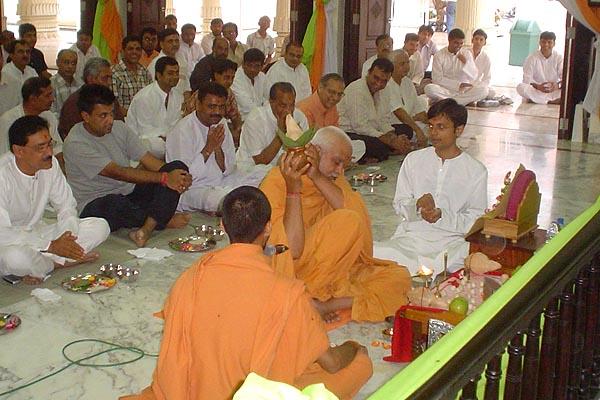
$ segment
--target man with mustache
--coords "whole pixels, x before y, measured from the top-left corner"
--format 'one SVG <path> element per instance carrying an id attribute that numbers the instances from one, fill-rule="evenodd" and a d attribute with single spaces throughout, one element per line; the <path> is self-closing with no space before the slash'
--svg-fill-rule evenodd
<path id="1" fill-rule="evenodd" d="M 52 156 L 54 141 L 50 135 L 48 122 L 38 115 L 29 115 L 17 119 L 12 125 L 9 132 L 10 153 L 4 154 L 0 159 L 0 275 L 7 275 L 11 274 L 23 277 L 24 282 L 31 284 L 38 284 L 54 269 L 97 260 L 100 255 L 92 250 L 106 240 L 110 232 L 107 222 L 100 218 L 87 218 L 81 219 L 77 218 L 76 202 L 56 159 Z M 57 214 L 57 222 L 53 224 L 45 223 L 42 218 L 47 204 L 51 204 Z"/>
<path id="2" fill-rule="evenodd" d="M 15 40 L 8 44 L 7 50 L 10 55 L 10 61 L 3 66 L 2 71 L 3 75 L 12 77 L 22 84 L 28 79 L 34 77 L 38 76 L 37 72 L 29 65 L 30 61 L 31 50 L 29 44 L 23 40 Z"/>
<path id="3" fill-rule="evenodd" d="M 166 161 L 179 160 L 189 166 L 189 170 L 193 177 L 193 182 L 189 190 L 181 196 L 178 207 L 178 211 L 193 211 L 198 210 L 210 212 L 217 211 L 219 204 L 224 196 L 233 189 L 239 186 L 247 185 L 258 186 L 263 174 L 244 174 L 236 168 L 236 158 L 234 140 L 227 122 L 224 118 L 226 101 L 228 96 L 227 89 L 215 82 L 200 83 L 196 99 L 196 111 L 188 115 L 179 122 L 166 138 Z"/>

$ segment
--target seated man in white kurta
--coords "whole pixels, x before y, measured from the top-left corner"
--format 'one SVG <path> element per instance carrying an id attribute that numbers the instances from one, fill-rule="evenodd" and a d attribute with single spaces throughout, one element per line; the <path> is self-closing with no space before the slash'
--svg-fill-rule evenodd
<path id="1" fill-rule="evenodd" d="M 138 134 L 153 156 L 164 160 L 165 152 L 165 140 L 168 134 L 180 119 L 184 97 L 177 87 L 180 78 L 178 62 L 173 57 L 162 57 L 156 61 L 156 69 L 155 82 L 141 90 L 135 95 L 130 105 L 126 119 L 126 123 L 134 132 Z"/>
<path id="2" fill-rule="evenodd" d="M 435 54 L 433 58 L 432 75 L 432 83 L 425 86 L 425 94 L 433 101 L 449 98 L 455 99 L 460 105 L 465 105 L 485 99 L 488 93 L 488 87 L 475 86 L 472 82 L 476 78 L 477 72 L 474 62 L 472 58 L 472 53 L 466 50 L 461 50 L 464 43 L 465 36 L 462 30 L 456 28 L 448 33 L 448 46 Z"/>
<path id="3" fill-rule="evenodd" d="M 366 77 L 374 61 L 378 58 L 388 58 L 390 54 L 393 49 L 393 39 L 387 34 L 382 34 L 377 37 L 375 41 L 376 47 L 376 53 L 365 61 L 362 66 L 362 70 L 361 77 Z"/>
<path id="4" fill-rule="evenodd" d="M 221 200 L 225 195 L 238 186 L 249 185 L 258 186 L 262 177 L 262 173 L 257 179 L 253 179 L 251 175 L 245 174 L 236 169 L 235 150 L 233 138 L 225 118 L 225 103 L 228 96 L 227 90 L 216 82 L 202 82 L 197 92 L 196 111 L 188 115 L 178 123 L 167 138 L 166 145 L 166 161 L 181 160 L 188 166 L 193 177 L 192 184 L 189 190 L 180 197 L 178 211 L 193 211 L 198 210 L 212 212 L 217 211 Z"/>
<path id="5" fill-rule="evenodd" d="M 231 88 L 234 94 L 242 120 L 245 120 L 248 114 L 255 108 L 262 106 L 265 101 L 266 87 L 266 76 L 262 71 L 265 59 L 265 54 L 260 50 L 255 48 L 251 48 L 244 53 L 242 67 L 237 69 L 232 87 Z"/>
<path id="6" fill-rule="evenodd" d="M 523 82 L 517 86 L 517 92 L 527 101 L 531 101 L 538 104 L 560 104 L 561 90 L 560 88 L 562 79 L 563 69 L 563 56 L 554 51 L 556 37 L 554 32 L 541 32 L 539 43 L 540 49 L 527 57 L 523 65 Z"/>
<path id="7" fill-rule="evenodd" d="M 48 123 L 40 116 L 26 116 L 18 119 L 10 128 L 9 137 L 11 152 L 0 157 L 0 275 L 12 275 L 23 276 L 26 283 L 37 284 L 55 268 L 70 266 L 78 263 L 96 260 L 100 255 L 92 250 L 108 237 L 110 230 L 107 222 L 100 218 L 89 218 L 81 219 L 77 217 L 76 202 L 56 159 L 52 155 L 53 140 L 48 132 Z M 57 222 L 52 224 L 44 222 L 42 218 L 47 204 L 52 205 L 57 214 Z"/>
<path id="8" fill-rule="evenodd" d="M 177 87 L 187 98 L 191 93 L 190 83 L 189 80 L 192 72 L 187 69 L 187 59 L 184 58 L 182 54 L 178 53 L 180 46 L 180 40 L 179 33 L 174 29 L 168 28 L 159 32 L 158 34 L 161 51 L 157 57 L 152 60 L 148 66 L 148 71 L 153 79 L 155 79 L 155 69 L 156 63 L 161 57 L 168 56 L 176 59 L 179 65 L 179 71 L 180 79 Z"/>
<path id="9" fill-rule="evenodd" d="M 53 150 L 61 165 L 65 165 L 62 154 L 62 140 L 58 132 L 58 123 L 56 118 L 50 110 L 54 98 L 51 82 L 48 78 L 34 77 L 27 80 L 21 89 L 21 94 L 23 99 L 23 103 L 18 105 L 4 113 L 0 118 L 0 154 L 5 153 L 10 151 L 9 138 L 9 130 L 12 125 L 17 119 L 26 115 L 38 115 L 44 118 L 48 122 L 50 135 L 55 142 Z"/>
<path id="10" fill-rule="evenodd" d="M 292 41 L 286 45 L 284 57 L 273 64 L 266 74 L 267 77 L 266 90 L 270 90 L 273 84 L 280 82 L 288 82 L 292 84 L 296 92 L 296 103 L 308 97 L 312 94 L 312 90 L 309 76 L 307 68 L 301 63 L 304 52 L 304 48 L 300 43 Z"/>
<path id="11" fill-rule="evenodd" d="M 399 172 L 393 205 L 396 211 L 403 219 L 390 241 L 374 243 L 374 257 L 390 259 L 406 266 L 413 275 L 422 264 L 439 274 L 443 269 L 444 252 L 448 253 L 448 270 L 452 271 L 461 268 L 468 253 L 468 243 L 463 239 L 477 218 L 483 214 L 487 203 L 487 171 L 485 166 L 458 147 L 456 141 L 462 132 L 467 121 L 467 110 L 452 99 L 445 99 L 431 106 L 428 113 L 430 127 L 429 133 L 432 146 L 409 154 L 403 162 Z"/>
<path id="12" fill-rule="evenodd" d="M 488 93 L 487 98 L 490 99 L 495 96 L 495 91 L 490 87 L 491 77 L 491 61 L 488 55 L 483 48 L 486 44 L 487 40 L 487 35 L 485 31 L 481 29 L 478 29 L 473 32 L 472 39 L 472 48 L 470 49 L 475 65 L 477 68 L 477 74 L 471 83 L 475 86 L 488 88 Z"/>
<path id="13" fill-rule="evenodd" d="M 304 114 L 295 107 L 296 99 L 296 93 L 293 86 L 287 82 L 278 82 L 271 87 L 268 103 L 261 107 L 254 109 L 248 116 L 242 127 L 239 149 L 237 155 L 238 166 L 247 171 L 252 170 L 255 165 L 266 165 L 268 169 L 262 168 L 265 172 L 273 166 L 277 165 L 279 158 L 283 151 L 282 143 L 277 134 L 277 128 L 286 133 L 286 115 L 291 114 L 302 130 L 308 129 L 308 122 Z"/>

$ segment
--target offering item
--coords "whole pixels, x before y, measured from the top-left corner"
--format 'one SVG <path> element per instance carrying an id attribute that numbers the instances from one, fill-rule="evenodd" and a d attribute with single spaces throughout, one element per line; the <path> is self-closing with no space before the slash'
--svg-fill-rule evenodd
<path id="1" fill-rule="evenodd" d="M 169 242 L 169 246 L 173 249 L 178 251 L 187 252 L 202 252 L 207 251 L 212 249 L 216 246 L 216 242 L 214 238 L 209 238 L 202 236 L 197 236 L 193 235 L 193 236 L 184 237 L 175 239 Z"/>
<path id="2" fill-rule="evenodd" d="M 100 274 L 108 277 L 115 278 L 115 277 L 122 281 L 130 283 L 136 281 L 139 276 L 139 270 L 118 264 L 108 263 L 110 264 L 105 264 L 100 267 Z"/>
<path id="3" fill-rule="evenodd" d="M 95 274 L 89 273 L 87 274 L 80 274 L 72 277 L 62 282 L 62 287 L 67 290 L 75 292 L 88 294 L 97 292 L 107 290 L 114 286 L 117 282 L 116 278 L 100 274 Z"/>
<path id="4" fill-rule="evenodd" d="M 15 329 L 21 324 L 21 320 L 18 316 L 14 314 L 0 313 L 0 335 L 2 335 L 11 332 Z"/>
<path id="5" fill-rule="evenodd" d="M 513 180 L 511 181 L 508 173 L 505 179 L 505 186 L 498 197 L 498 203 L 482 217 L 477 220 L 465 237 L 467 237 L 481 229 L 486 238 L 493 236 L 510 239 L 514 244 L 523 236 L 538 229 L 537 220 L 539 212 L 541 197 L 536 179 L 535 173 L 520 165 L 516 172 Z"/>
<path id="6" fill-rule="evenodd" d="M 221 241 L 226 235 L 224 231 L 218 228 L 214 228 L 210 225 L 204 224 L 200 226 L 192 226 L 197 237 L 204 237 L 208 239 L 213 239 L 216 241 Z"/>
<path id="7" fill-rule="evenodd" d="M 373 186 L 379 183 L 383 182 L 387 180 L 386 176 L 382 174 L 374 174 L 360 173 L 352 176 L 352 182 L 355 186 L 364 183 L 369 184 Z"/>
<path id="8" fill-rule="evenodd" d="M 299 166 L 300 169 L 309 163 L 304 153 L 305 147 L 313 137 L 316 131 L 313 127 L 303 132 L 297 123 L 289 113 L 286 117 L 286 131 L 285 133 L 278 129 L 277 134 L 280 139 L 287 154 L 299 154 L 303 159 Z"/>

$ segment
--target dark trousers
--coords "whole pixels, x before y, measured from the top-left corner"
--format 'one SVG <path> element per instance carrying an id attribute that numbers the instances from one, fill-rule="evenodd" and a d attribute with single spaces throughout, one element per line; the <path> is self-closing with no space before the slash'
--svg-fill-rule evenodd
<path id="1" fill-rule="evenodd" d="M 353 140 L 360 140 L 364 142 L 366 147 L 366 151 L 362 158 L 358 160 L 358 163 L 361 164 L 365 163 L 367 158 L 376 158 L 378 162 L 382 161 L 387 160 L 391 152 L 391 148 L 377 138 L 372 136 L 362 135 L 350 132 L 345 133 Z"/>
<path id="2" fill-rule="evenodd" d="M 87 204 L 82 211 L 80 217 L 97 217 L 104 218 L 108 223 L 112 232 L 122 228 L 142 227 L 148 217 L 152 217 L 157 223 L 156 230 L 163 230 L 176 211 L 180 195 L 178 192 L 154 183 L 136 184 L 133 192 L 127 195 L 111 194 L 96 199 Z M 181 161 L 174 161 L 161 166 L 160 172 L 169 172 L 175 169 L 182 169 L 188 171 L 188 167 Z"/>
<path id="3" fill-rule="evenodd" d="M 424 79 L 432 79 L 432 71 L 425 71 L 424 74 Z"/>
<path id="4" fill-rule="evenodd" d="M 406 124 L 392 124 L 393 129 L 394 128 L 396 135 L 405 135 L 410 141 L 413 137 L 414 133 L 411 127 Z"/>

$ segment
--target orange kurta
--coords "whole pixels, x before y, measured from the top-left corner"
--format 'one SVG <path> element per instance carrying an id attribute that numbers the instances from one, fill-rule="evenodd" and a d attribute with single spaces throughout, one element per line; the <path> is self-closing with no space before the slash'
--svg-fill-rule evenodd
<path id="1" fill-rule="evenodd" d="M 329 343 L 322 320 L 310 303 L 302 282 L 276 275 L 259 246 L 247 244 L 233 244 L 223 249 L 206 255 L 178 278 L 166 301 L 163 313 L 165 325 L 158 361 L 151 386 L 138 396 L 128 396 L 123 399 L 195 400 L 200 399 L 230 399 L 250 371 L 274 380 L 291 384 L 304 385 L 332 380 L 331 386 L 335 390 L 339 385 L 350 394 L 355 393 L 366 381 L 372 371 L 364 366 L 365 359 L 359 357 L 345 369 L 336 374 L 328 374 L 313 363 L 328 349 Z M 343 380 L 349 372 L 363 378 L 357 382 Z"/>
<path id="2" fill-rule="evenodd" d="M 407 292 L 411 286 L 409 273 L 405 268 L 392 261 L 373 258 L 373 245 L 370 218 L 360 195 L 353 191 L 343 176 L 337 178 L 335 184 L 342 190 L 344 197 L 344 207 L 335 211 L 308 177 L 302 176 L 302 207 L 305 232 L 305 246 L 301 257 L 293 261 L 289 252 L 273 260 L 274 269 L 285 276 L 296 277 L 304 281 L 310 295 L 322 301 L 342 297 L 354 297 L 352 316 L 353 320 L 382 321 L 386 316 L 394 315 L 398 308 L 407 303 Z M 280 170 L 277 166 L 267 174 L 260 187 L 269 199 L 272 209 L 272 220 L 273 228 L 270 243 L 283 243 L 288 244 L 283 221 L 286 199 L 286 185 Z"/>
<path id="3" fill-rule="evenodd" d="M 309 124 L 309 127 L 314 128 L 320 128 L 328 126 L 339 126 L 339 114 L 336 106 L 329 109 L 326 109 L 323 105 L 316 91 L 312 95 L 301 101 L 296 105 L 305 115 Z"/>

